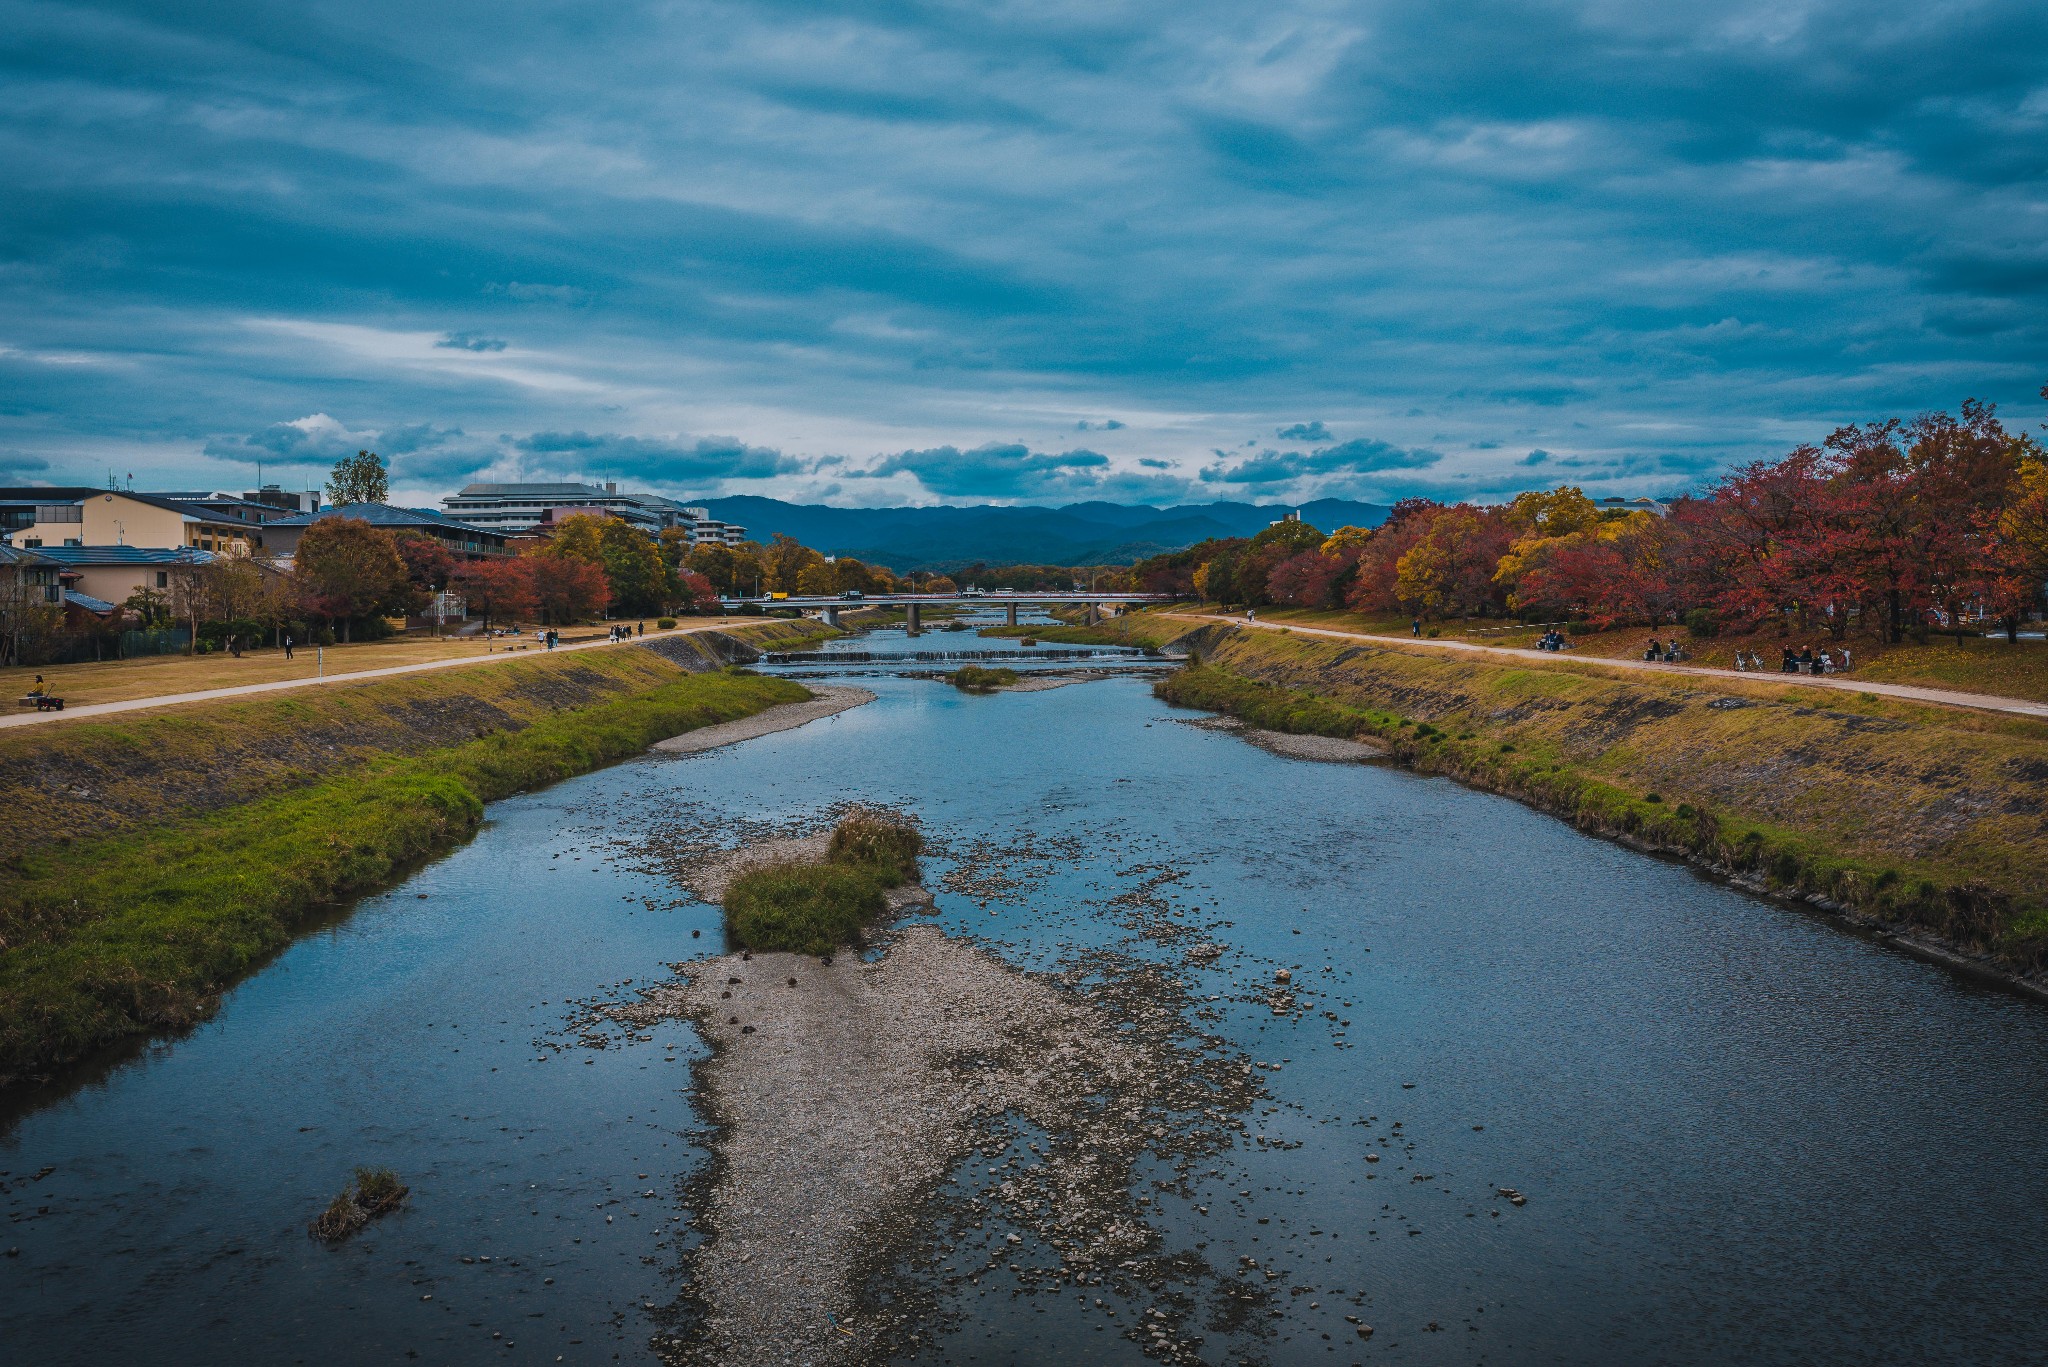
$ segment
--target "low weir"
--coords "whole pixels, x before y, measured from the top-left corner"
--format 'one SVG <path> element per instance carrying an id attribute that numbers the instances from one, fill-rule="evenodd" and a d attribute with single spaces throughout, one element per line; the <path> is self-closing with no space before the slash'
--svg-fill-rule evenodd
<path id="1" fill-rule="evenodd" d="M 936 663 L 954 661 L 971 662 L 992 661 L 1015 662 L 1067 662 L 1085 660 L 1157 660 L 1166 658 L 1157 653 L 1128 650 L 1047 649 L 1043 650 L 976 650 L 897 652 L 824 651 L 767 653 L 762 662 L 770 664 L 856 664 L 906 662 Z"/>

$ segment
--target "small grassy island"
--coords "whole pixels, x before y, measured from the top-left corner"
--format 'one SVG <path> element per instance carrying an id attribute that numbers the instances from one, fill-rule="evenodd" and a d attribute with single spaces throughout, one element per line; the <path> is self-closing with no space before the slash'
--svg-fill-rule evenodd
<path id="1" fill-rule="evenodd" d="M 971 665 L 963 667 L 947 676 L 947 682 L 964 691 L 991 691 L 998 688 L 1015 685 L 1020 677 L 1016 670 L 1005 668 L 985 668 Z"/>
<path id="2" fill-rule="evenodd" d="M 918 829 L 904 818 L 888 813 L 858 810 L 842 820 L 834 830 L 824 863 L 795 860 L 759 865 L 735 877 L 725 894 L 724 909 L 728 940 L 737 948 L 822 955 L 859 940 L 863 931 L 887 910 L 886 890 L 916 881 L 923 842 Z"/>

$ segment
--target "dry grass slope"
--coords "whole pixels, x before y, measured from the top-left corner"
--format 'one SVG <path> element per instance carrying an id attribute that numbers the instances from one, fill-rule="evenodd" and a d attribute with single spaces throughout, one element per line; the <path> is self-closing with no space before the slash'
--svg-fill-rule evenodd
<path id="1" fill-rule="evenodd" d="M 1992 954 L 2020 971 L 2038 972 L 2048 960 L 2048 892 L 2039 875 L 2048 850 L 2048 724 L 1849 695 L 1803 696 L 1764 686 L 1618 677 L 1571 667 L 1516 667 L 1270 633 L 1206 629 L 1184 640 L 1206 663 L 1161 685 L 1169 700 L 1238 712 L 1275 729 L 1377 737 L 1408 763 L 1527 799 L 1592 829 L 1677 852 L 1788 891 L 1810 894 Z"/>
<path id="2" fill-rule="evenodd" d="M 486 802 L 640 753 L 653 741 L 808 696 L 796 683 L 736 673 L 692 673 L 650 652 L 622 649 L 223 704 L 187 706 L 135 720 L 28 729 L 8 737 L 0 795 L 35 817 L 9 828 L 15 844 L 0 856 L 0 1086 L 138 1032 L 189 1024 L 211 1011 L 214 994 L 283 946 L 312 908 L 383 884 L 414 861 L 473 834 Z"/>

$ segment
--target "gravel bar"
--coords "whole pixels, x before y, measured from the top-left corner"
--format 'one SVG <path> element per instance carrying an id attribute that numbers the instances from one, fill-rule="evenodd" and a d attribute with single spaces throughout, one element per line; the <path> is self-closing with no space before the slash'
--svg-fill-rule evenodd
<path id="1" fill-rule="evenodd" d="M 693 754 L 761 736 L 792 729 L 875 701 L 876 694 L 868 690 L 849 686 L 816 685 L 811 687 L 813 697 L 804 701 L 782 704 L 734 721 L 699 728 L 654 744 L 651 749 L 668 754 Z"/>

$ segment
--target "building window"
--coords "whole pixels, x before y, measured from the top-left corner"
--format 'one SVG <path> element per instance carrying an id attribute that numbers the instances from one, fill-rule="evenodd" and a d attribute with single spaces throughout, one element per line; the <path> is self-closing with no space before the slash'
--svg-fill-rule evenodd
<path id="1" fill-rule="evenodd" d="M 161 571 L 155 572 L 155 587 L 159 589 L 164 589 L 168 587 L 168 576 L 167 572 Z"/>

